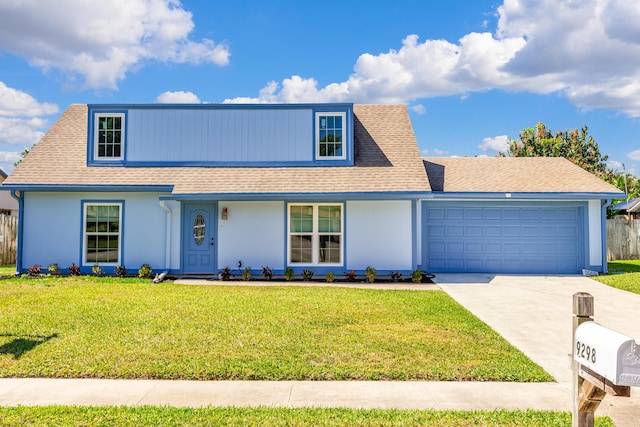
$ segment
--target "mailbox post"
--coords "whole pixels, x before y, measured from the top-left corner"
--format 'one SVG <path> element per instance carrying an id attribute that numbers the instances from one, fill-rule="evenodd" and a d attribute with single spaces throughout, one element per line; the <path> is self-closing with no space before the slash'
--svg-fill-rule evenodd
<path id="1" fill-rule="evenodd" d="M 640 344 L 630 337 L 604 327 L 593 321 L 594 304 L 592 295 L 584 293 L 578 293 L 573 296 L 574 317 L 573 322 L 573 388 L 574 392 L 573 415 L 573 427 L 594 427 L 594 413 L 604 397 L 608 394 L 616 396 L 630 397 L 630 386 L 640 386 Z"/>

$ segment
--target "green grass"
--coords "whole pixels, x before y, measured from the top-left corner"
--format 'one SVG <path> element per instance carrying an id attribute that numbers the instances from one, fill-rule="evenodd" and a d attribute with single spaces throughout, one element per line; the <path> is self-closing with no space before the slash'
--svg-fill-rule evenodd
<path id="1" fill-rule="evenodd" d="M 640 260 L 622 260 L 618 261 L 612 261 L 608 262 L 608 270 L 610 274 L 623 273 L 640 272 Z"/>
<path id="2" fill-rule="evenodd" d="M 85 278 L 15 279 L 0 281 L 0 377 L 159 378 L 163 379 L 232 380 L 466 380 L 489 381 L 549 381 L 553 378 L 442 291 L 390 291 L 321 287 L 249 287 L 158 285 L 137 279 Z"/>
<path id="3" fill-rule="evenodd" d="M 635 293 L 640 294 L 640 260 L 622 260 L 620 261 L 613 261 L 608 263 L 609 274 L 606 275 L 591 277 L 595 280 L 615 288 Z"/>
<path id="4" fill-rule="evenodd" d="M 227 426 L 327 426 L 364 426 L 393 427 L 422 425 L 436 427 L 491 427 L 540 427 L 571 426 L 571 414 L 566 412 L 534 411 L 453 411 L 379 410 L 321 408 L 203 408 L 198 409 L 159 407 L 51 407 L 24 407 L 0 408 L 0 426 L 100 426 Z M 610 418 L 597 417 L 594 424 L 599 427 L 614 427 Z"/>
<path id="5" fill-rule="evenodd" d="M 628 273 L 624 274 L 619 274 L 607 275 L 592 277 L 594 279 L 609 286 L 623 290 L 635 293 L 640 294 L 640 273 Z"/>
<path id="6" fill-rule="evenodd" d="M 0 276 L 8 276 L 15 275 L 16 271 L 16 267 L 15 264 L 11 264 L 7 265 L 0 265 Z"/>

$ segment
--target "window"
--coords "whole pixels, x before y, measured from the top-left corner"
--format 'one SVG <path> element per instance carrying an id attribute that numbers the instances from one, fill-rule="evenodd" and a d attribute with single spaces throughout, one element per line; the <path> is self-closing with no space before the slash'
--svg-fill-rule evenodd
<path id="1" fill-rule="evenodd" d="M 99 203 L 91 204 L 88 203 L 84 205 L 84 264 L 93 264 L 97 263 L 106 264 L 120 264 L 121 232 L 121 219 L 122 203 L 115 204 Z"/>
<path id="2" fill-rule="evenodd" d="M 341 265 L 343 255 L 343 217 L 341 204 L 291 204 L 289 208 L 289 263 L 294 264 L 323 265 Z"/>
<path id="3" fill-rule="evenodd" d="M 95 119 L 95 137 L 94 141 L 95 149 L 95 158 L 100 159 L 123 159 L 124 131 L 124 114 L 96 114 Z"/>
<path id="4" fill-rule="evenodd" d="M 345 159 L 344 133 L 345 129 L 346 113 L 316 113 L 316 157 L 319 159 Z"/>

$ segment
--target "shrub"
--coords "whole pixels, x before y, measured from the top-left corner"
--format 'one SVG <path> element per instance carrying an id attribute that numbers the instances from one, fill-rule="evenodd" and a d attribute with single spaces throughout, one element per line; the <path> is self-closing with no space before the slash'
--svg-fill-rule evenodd
<path id="1" fill-rule="evenodd" d="M 138 271 L 138 277 L 141 278 L 151 278 L 152 276 L 152 269 L 149 264 L 143 264 Z"/>
<path id="2" fill-rule="evenodd" d="M 220 269 L 219 276 L 220 280 L 225 281 L 229 280 L 232 275 L 232 273 L 229 267 L 227 266 L 225 266 L 221 271 Z"/>
<path id="3" fill-rule="evenodd" d="M 241 276 L 244 281 L 250 281 L 252 277 L 252 271 L 250 266 L 247 266 L 243 271 Z"/>
<path id="4" fill-rule="evenodd" d="M 307 282 L 312 280 L 314 274 L 313 270 L 307 269 L 303 269 L 302 274 L 303 281 Z"/>
<path id="5" fill-rule="evenodd" d="M 332 272 L 327 272 L 325 278 L 325 279 L 327 283 L 331 283 L 334 282 L 335 278 L 335 274 Z"/>
<path id="6" fill-rule="evenodd" d="M 284 274 L 285 280 L 290 281 L 292 281 L 294 278 L 294 272 L 292 268 L 288 267 L 287 267 L 284 272 Z"/>
<path id="7" fill-rule="evenodd" d="M 58 275 L 59 273 L 59 268 L 57 263 L 53 263 L 48 265 L 48 273 L 51 275 Z"/>
<path id="8" fill-rule="evenodd" d="M 41 271 L 41 265 L 37 265 L 37 264 L 30 267 L 28 267 L 27 271 L 28 277 L 37 277 L 40 275 Z"/>
<path id="9" fill-rule="evenodd" d="M 377 270 L 373 267 L 369 266 L 367 266 L 365 272 L 366 275 L 369 282 L 372 283 L 373 283 L 377 274 Z"/>
<path id="10" fill-rule="evenodd" d="M 262 273 L 264 277 L 268 280 L 271 280 L 273 277 L 273 269 L 267 266 L 263 266 L 262 269 Z"/>
<path id="11" fill-rule="evenodd" d="M 127 274 L 128 273 L 126 267 L 123 265 L 116 265 L 114 269 L 114 272 L 116 276 L 120 278 L 124 278 Z"/>
<path id="12" fill-rule="evenodd" d="M 80 274 L 80 267 L 72 263 L 70 267 L 69 265 L 69 274 L 72 276 L 79 276 Z"/>
<path id="13" fill-rule="evenodd" d="M 349 272 L 345 272 L 344 274 L 347 281 L 351 282 L 356 281 L 357 273 L 355 270 L 350 270 Z"/>
<path id="14" fill-rule="evenodd" d="M 421 283 L 423 278 L 423 273 L 421 270 L 417 269 L 418 270 L 414 270 L 411 274 L 411 278 L 412 282 L 417 283 Z"/>
<path id="15" fill-rule="evenodd" d="M 102 276 L 104 272 L 100 265 L 96 263 L 96 264 L 93 265 L 91 270 L 93 275 L 98 276 Z"/>
<path id="16" fill-rule="evenodd" d="M 403 274 L 398 271 L 390 273 L 390 276 L 393 282 L 399 282 L 402 278 Z"/>

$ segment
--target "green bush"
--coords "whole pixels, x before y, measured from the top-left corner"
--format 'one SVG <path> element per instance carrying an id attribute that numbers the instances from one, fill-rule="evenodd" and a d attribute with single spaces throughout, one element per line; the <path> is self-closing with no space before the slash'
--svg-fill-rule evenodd
<path id="1" fill-rule="evenodd" d="M 149 264 L 143 264 L 138 271 L 138 277 L 141 278 L 151 278 L 152 276 L 152 269 Z"/>
<path id="2" fill-rule="evenodd" d="M 290 281 L 294 280 L 294 276 L 295 274 L 292 268 L 288 267 L 287 267 L 284 272 L 284 274 L 285 280 Z"/>

